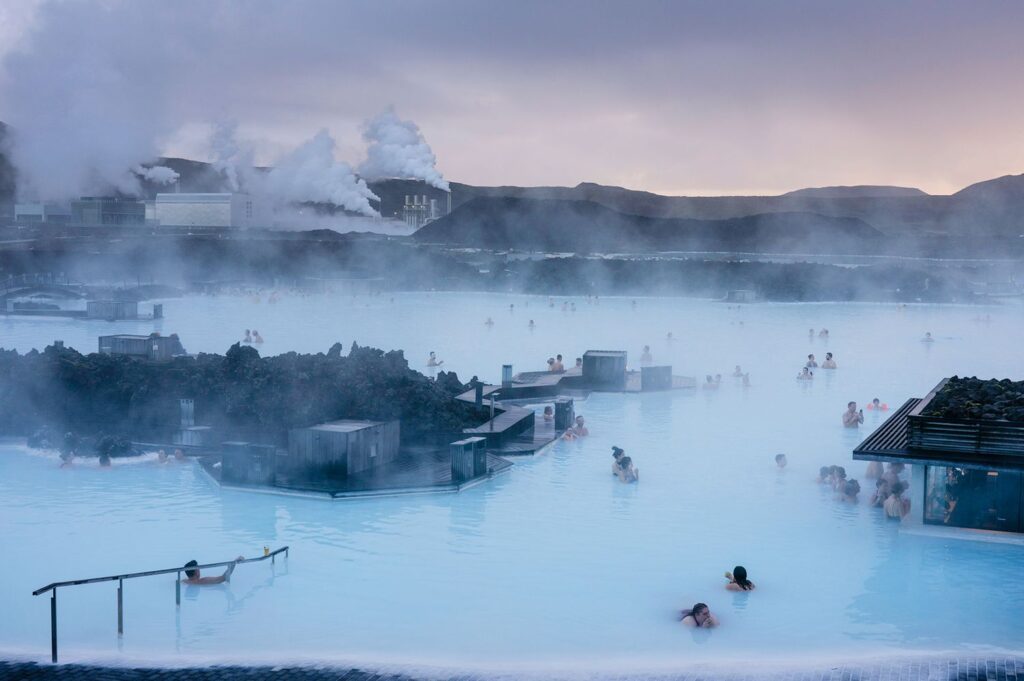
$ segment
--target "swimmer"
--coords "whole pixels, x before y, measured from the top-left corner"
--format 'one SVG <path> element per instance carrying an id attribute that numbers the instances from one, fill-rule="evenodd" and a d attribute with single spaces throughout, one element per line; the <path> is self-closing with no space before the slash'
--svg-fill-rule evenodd
<path id="1" fill-rule="evenodd" d="M 510 304 L 509 306 L 509 310 L 510 312 L 514 312 L 514 304 Z"/>
<path id="2" fill-rule="evenodd" d="M 889 483 L 885 480 L 880 478 L 876 480 L 876 488 L 869 502 L 870 506 L 875 507 L 883 507 L 886 500 L 889 497 L 891 489 Z"/>
<path id="3" fill-rule="evenodd" d="M 827 328 L 823 328 L 819 331 L 818 336 L 820 338 L 825 338 L 827 339 L 829 335 L 829 332 Z"/>
<path id="4" fill-rule="evenodd" d="M 722 379 L 722 375 L 720 374 L 716 374 L 714 379 L 716 386 L 721 384 Z"/>
<path id="5" fill-rule="evenodd" d="M 624 483 L 632 483 L 638 481 L 638 470 L 633 466 L 631 457 L 623 455 L 618 461 L 618 470 L 617 475 L 620 481 Z"/>
<path id="6" fill-rule="evenodd" d="M 60 465 L 61 468 L 72 465 L 75 456 L 74 452 L 69 450 L 61 453 L 59 458 L 63 461 Z"/>
<path id="7" fill-rule="evenodd" d="M 826 352 L 826 357 L 821 366 L 824 369 L 836 369 L 837 365 L 833 358 L 833 354 L 830 352 Z"/>
<path id="8" fill-rule="evenodd" d="M 577 357 L 575 361 L 575 367 L 581 369 L 583 364 L 583 361 L 581 357 Z"/>
<path id="9" fill-rule="evenodd" d="M 565 371 L 563 362 L 563 358 L 561 354 L 557 354 L 555 358 L 555 362 L 554 362 L 552 370 L 558 372 L 563 372 Z"/>
<path id="10" fill-rule="evenodd" d="M 649 344 L 642 347 L 643 348 L 640 359 L 641 366 L 650 366 L 653 362 L 653 357 L 651 353 Z"/>
<path id="11" fill-rule="evenodd" d="M 623 458 L 624 454 L 624 450 L 616 446 L 612 446 L 612 453 L 614 461 L 612 467 L 612 475 L 619 476 L 619 461 Z"/>
<path id="12" fill-rule="evenodd" d="M 902 494 L 907 488 L 906 483 L 898 482 L 891 486 L 891 493 L 883 504 L 884 511 L 887 518 L 895 520 L 900 520 L 908 514 L 910 509 L 910 501 L 902 498 Z"/>
<path id="13" fill-rule="evenodd" d="M 815 333 L 815 331 L 812 327 L 809 331 L 808 336 L 809 334 L 809 338 L 813 340 Z"/>
<path id="14" fill-rule="evenodd" d="M 184 565 L 186 577 L 183 583 L 194 585 L 215 585 L 230 581 L 230 578 L 237 564 L 245 560 L 243 556 L 238 556 L 233 563 L 229 564 L 226 570 L 222 575 L 213 577 L 201 577 L 200 571 L 196 560 L 191 560 Z"/>
<path id="15" fill-rule="evenodd" d="M 750 376 L 749 371 L 748 373 L 744 373 L 742 379 L 742 383 L 743 387 L 750 387 Z"/>
<path id="16" fill-rule="evenodd" d="M 781 453 L 775 455 L 775 461 L 779 469 L 783 469 L 787 466 L 788 462 L 786 455 L 787 454 Z"/>
<path id="17" fill-rule="evenodd" d="M 257 344 L 261 344 L 264 342 L 258 331 L 254 329 L 252 332 L 252 337 L 253 343 Z"/>
<path id="18" fill-rule="evenodd" d="M 748 579 L 746 569 L 742 566 L 736 566 L 731 573 L 726 571 L 725 576 L 729 581 L 726 585 L 726 589 L 732 591 L 751 591 L 755 589 L 755 584 Z"/>
<path id="19" fill-rule="evenodd" d="M 854 401 L 849 402 L 847 411 L 843 413 L 842 420 L 844 427 L 851 428 L 856 428 L 864 422 L 863 410 L 857 411 L 857 403 Z"/>
<path id="20" fill-rule="evenodd" d="M 535 328 L 535 323 L 533 319 L 530 319 L 528 325 L 529 330 L 533 331 Z"/>
<path id="21" fill-rule="evenodd" d="M 493 318 L 488 317 L 485 322 L 485 326 L 489 327 L 493 327 L 494 323 L 495 322 L 491 319 Z"/>
<path id="22" fill-rule="evenodd" d="M 814 376 L 808 367 L 804 367 L 801 372 L 797 377 L 798 380 L 813 380 Z"/>
<path id="23" fill-rule="evenodd" d="M 165 450 L 161 449 L 158 452 L 158 462 L 162 464 L 166 463 L 170 460 Z"/>
<path id="24" fill-rule="evenodd" d="M 741 377 L 745 374 L 742 370 L 740 365 L 736 365 L 733 373 L 733 377 Z"/>
<path id="25" fill-rule="evenodd" d="M 856 503 L 858 494 L 859 494 L 861 488 L 857 480 L 853 479 L 847 481 L 840 491 L 842 501 Z"/>
<path id="26" fill-rule="evenodd" d="M 578 437 L 589 436 L 589 430 L 585 427 L 584 422 L 583 416 L 577 416 L 575 419 L 574 434 Z"/>
<path id="27" fill-rule="evenodd" d="M 245 330 L 244 338 L 241 343 L 247 344 L 251 344 L 253 339 L 252 338 L 251 333 L 249 329 Z"/>
<path id="28" fill-rule="evenodd" d="M 807 356 L 807 361 L 804 367 L 811 368 L 817 368 L 818 364 L 813 353 Z"/>
<path id="29" fill-rule="evenodd" d="M 924 342 L 929 343 L 934 342 L 934 338 L 932 336 L 931 332 L 926 332 L 925 336 L 922 340 L 922 342 Z"/>
<path id="30" fill-rule="evenodd" d="M 673 340 L 673 334 L 670 330 L 667 334 L 666 339 L 667 341 L 672 342 Z"/>
<path id="31" fill-rule="evenodd" d="M 552 372 L 556 371 L 555 370 L 554 365 L 555 367 L 555 359 L 549 357 L 547 361 L 547 371 Z"/>
<path id="32" fill-rule="evenodd" d="M 553 408 L 549 405 L 544 407 L 543 414 L 543 418 L 544 422 L 553 422 Z"/>
<path id="33" fill-rule="evenodd" d="M 685 626 L 699 628 L 711 628 L 719 625 L 719 621 L 710 611 L 708 606 L 703 603 L 696 603 L 692 608 L 683 610 L 681 614 L 681 621 Z"/>
<path id="34" fill-rule="evenodd" d="M 435 367 L 443 365 L 444 360 L 438 360 L 434 351 L 430 351 L 427 363 L 427 367 Z"/>
<path id="35" fill-rule="evenodd" d="M 881 403 L 878 397 L 872 399 L 871 403 L 869 403 L 867 407 L 869 410 L 882 411 L 887 411 L 888 407 L 886 403 Z"/>
<path id="36" fill-rule="evenodd" d="M 831 471 L 832 475 L 832 486 L 835 491 L 839 491 L 843 490 L 847 482 L 846 477 L 847 474 L 844 467 L 840 466 L 834 466 Z"/>
<path id="37" fill-rule="evenodd" d="M 831 480 L 831 467 L 827 466 L 823 466 L 819 468 L 819 473 L 818 477 L 816 481 L 819 485 L 826 484 L 830 484 Z"/>
<path id="38" fill-rule="evenodd" d="M 174 459 L 179 462 L 185 462 L 187 459 L 183 451 L 179 448 L 174 450 Z"/>
<path id="39" fill-rule="evenodd" d="M 720 386 L 716 383 L 711 375 L 706 375 L 706 380 L 702 387 L 706 390 L 711 390 L 716 389 Z"/>

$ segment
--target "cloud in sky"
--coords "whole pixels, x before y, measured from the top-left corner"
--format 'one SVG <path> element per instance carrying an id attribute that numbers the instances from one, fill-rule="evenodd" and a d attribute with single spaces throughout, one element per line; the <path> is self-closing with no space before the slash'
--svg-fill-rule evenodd
<path id="1" fill-rule="evenodd" d="M 110 181 L 133 181 L 118 174 L 124 157 L 167 154 L 203 157 L 208 148 L 208 126 L 222 120 L 237 120 L 241 136 L 255 141 L 255 161 L 268 164 L 327 127 L 338 142 L 338 156 L 354 165 L 364 160 L 363 121 L 392 105 L 422 129 L 448 178 L 479 184 L 573 184 L 585 180 L 674 193 L 764 193 L 825 184 L 892 183 L 945 192 L 983 178 L 1024 171 L 1024 135 L 1021 130 L 1024 8 L 1021 3 L 851 2 L 610 2 L 590 1 L 490 3 L 468 1 L 344 3 L 331 1 L 236 3 L 214 0 L 109 0 L 97 3 L 15 1 L 6 11 L 19 19 L 1 35 L 0 118 L 18 127 L 36 122 L 56 132 L 27 153 L 88 158 Z M 56 171 L 53 181 L 73 184 L 82 178 Z M 80 135 L 68 151 L 51 141 Z M 80 120 L 115 123 L 91 128 Z"/>

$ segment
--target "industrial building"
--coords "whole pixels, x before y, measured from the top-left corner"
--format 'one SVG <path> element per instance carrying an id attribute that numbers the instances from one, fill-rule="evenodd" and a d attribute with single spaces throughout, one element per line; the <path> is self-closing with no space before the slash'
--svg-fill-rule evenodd
<path id="1" fill-rule="evenodd" d="M 145 204 L 136 200 L 117 197 L 83 197 L 71 202 L 71 222 L 76 225 L 99 226 L 143 226 L 145 222 Z"/>
<path id="2" fill-rule="evenodd" d="M 153 218 L 162 226 L 246 228 L 266 223 L 260 204 L 252 195 L 241 193 L 159 193 L 155 197 Z"/>
<path id="3" fill-rule="evenodd" d="M 448 215 L 451 211 L 451 193 L 419 180 L 397 179 L 389 179 L 369 183 L 370 189 L 380 198 L 380 202 L 371 202 L 384 219 L 400 220 L 415 230 L 431 221 Z"/>
<path id="4" fill-rule="evenodd" d="M 71 221 L 71 209 L 69 204 L 49 203 L 17 203 L 14 207 L 14 221 L 19 224 L 36 223 L 67 223 Z"/>

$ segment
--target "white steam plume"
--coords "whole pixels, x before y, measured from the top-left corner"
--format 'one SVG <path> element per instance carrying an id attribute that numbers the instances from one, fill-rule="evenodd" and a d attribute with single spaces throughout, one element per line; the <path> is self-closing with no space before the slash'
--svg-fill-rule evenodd
<path id="1" fill-rule="evenodd" d="M 380 201 L 361 178 L 357 178 L 348 164 L 337 160 L 334 155 L 335 141 L 325 129 L 312 138 L 277 161 L 269 172 L 262 174 L 253 174 L 251 192 L 258 194 L 264 194 L 279 202 L 297 202 L 308 201 L 333 204 L 366 216 L 378 216 L 377 211 L 369 204 L 370 200 Z"/>
<path id="2" fill-rule="evenodd" d="M 176 182 L 179 178 L 179 174 L 171 168 L 164 166 L 154 166 L 148 167 L 140 166 L 136 166 L 134 172 L 141 177 L 146 180 L 156 184 L 168 185 Z"/>
<path id="3" fill-rule="evenodd" d="M 436 157 L 415 122 L 401 120 L 393 110 L 389 109 L 365 123 L 363 138 L 368 143 L 367 158 L 357 169 L 361 176 L 371 180 L 390 178 L 420 179 L 437 188 L 448 191 L 450 186 L 436 168 Z"/>

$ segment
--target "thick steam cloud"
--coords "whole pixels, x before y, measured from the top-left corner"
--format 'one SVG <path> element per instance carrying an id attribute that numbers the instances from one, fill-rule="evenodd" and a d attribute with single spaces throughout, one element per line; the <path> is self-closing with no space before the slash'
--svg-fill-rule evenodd
<path id="1" fill-rule="evenodd" d="M 156 166 L 148 167 L 138 166 L 133 170 L 136 174 L 145 179 L 156 184 L 167 185 L 172 184 L 179 179 L 179 174 L 171 168 L 164 166 Z"/>
<path id="2" fill-rule="evenodd" d="M 436 168 L 436 157 L 424 138 L 419 128 L 414 122 L 401 120 L 394 111 L 389 109 L 367 122 L 364 129 L 363 138 L 368 143 L 367 158 L 358 168 L 360 175 L 371 180 L 390 178 L 403 178 L 420 179 L 437 188 L 448 191 L 450 186 Z"/>

